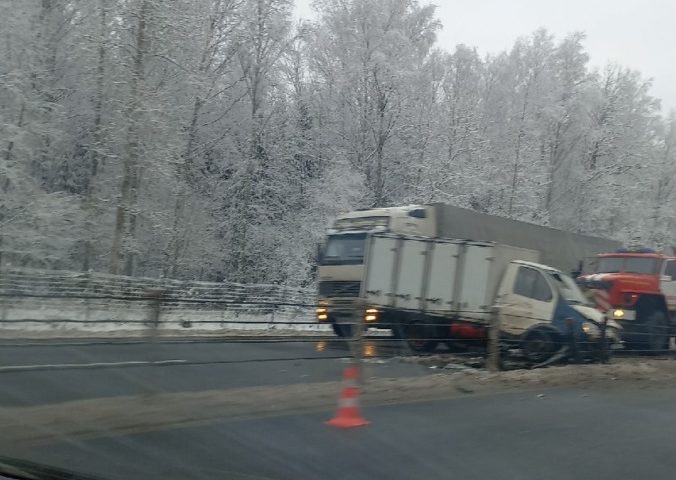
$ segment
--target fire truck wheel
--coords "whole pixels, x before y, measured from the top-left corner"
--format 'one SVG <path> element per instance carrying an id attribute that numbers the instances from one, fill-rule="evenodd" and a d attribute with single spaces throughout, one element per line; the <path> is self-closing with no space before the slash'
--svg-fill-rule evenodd
<path id="1" fill-rule="evenodd" d="M 642 348 L 649 354 L 655 354 L 668 349 L 669 345 L 669 338 L 667 318 L 663 312 L 658 310 L 655 310 L 649 314 L 645 320 L 644 336 L 642 344 Z"/>

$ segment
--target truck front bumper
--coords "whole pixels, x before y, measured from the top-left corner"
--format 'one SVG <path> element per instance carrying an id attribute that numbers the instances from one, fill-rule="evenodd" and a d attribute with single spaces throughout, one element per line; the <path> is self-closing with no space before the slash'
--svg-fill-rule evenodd
<path id="1" fill-rule="evenodd" d="M 371 328 L 380 327 L 382 323 L 382 312 L 375 308 L 353 309 L 354 310 L 344 309 L 333 309 L 329 306 L 324 306 L 316 308 L 316 318 L 319 323 L 350 324 L 355 324 L 363 320 L 365 328 Z"/>
<path id="2" fill-rule="evenodd" d="M 607 313 L 607 318 L 620 322 L 627 321 L 636 321 L 636 310 L 629 309 L 625 309 L 620 307 L 616 308 L 611 308 Z"/>

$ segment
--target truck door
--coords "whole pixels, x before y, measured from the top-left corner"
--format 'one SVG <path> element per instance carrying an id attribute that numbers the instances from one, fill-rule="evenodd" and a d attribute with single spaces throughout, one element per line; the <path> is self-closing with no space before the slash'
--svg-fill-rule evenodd
<path id="1" fill-rule="evenodd" d="M 666 260 L 663 267 L 660 285 L 661 291 L 665 295 L 669 310 L 672 311 L 676 311 L 676 260 Z"/>
<path id="2" fill-rule="evenodd" d="M 498 299 L 500 310 L 502 331 L 510 335 L 520 336 L 533 325 L 544 322 L 549 323 L 553 317 L 555 306 L 555 293 L 545 276 L 538 269 L 528 266 L 516 264 L 511 264 L 503 280 Z"/>

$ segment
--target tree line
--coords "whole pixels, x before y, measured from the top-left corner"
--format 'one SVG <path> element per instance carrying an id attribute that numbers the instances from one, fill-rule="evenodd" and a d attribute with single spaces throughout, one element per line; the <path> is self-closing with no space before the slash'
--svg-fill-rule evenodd
<path id="1" fill-rule="evenodd" d="M 619 65 L 590 69 L 583 33 L 575 32 L 559 40 L 543 29 L 519 39 L 506 51 L 483 56 L 473 47 L 460 44 L 450 53 L 435 45 L 439 24 L 433 7 L 410 0 L 315 0 L 316 21 L 294 21 L 291 0 L 3 0 L 0 21 L 0 246 L 1 264 L 207 280 L 304 285 L 310 283 L 314 252 L 332 216 L 356 208 L 441 201 L 498 215 L 659 248 L 676 244 L 676 114 L 665 114 L 650 91 L 651 83 L 635 70 Z"/>

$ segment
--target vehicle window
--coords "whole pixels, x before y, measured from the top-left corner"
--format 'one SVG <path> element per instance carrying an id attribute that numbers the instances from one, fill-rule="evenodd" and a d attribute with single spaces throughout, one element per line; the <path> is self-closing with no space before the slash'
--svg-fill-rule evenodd
<path id="1" fill-rule="evenodd" d="M 322 257 L 322 264 L 358 264 L 363 262 L 366 234 L 344 234 L 330 237 Z"/>
<path id="2" fill-rule="evenodd" d="M 536 277 L 533 290 L 532 297 L 537 300 L 544 301 L 549 301 L 552 299 L 552 295 L 551 288 L 542 274 L 536 271 Z"/>
<path id="3" fill-rule="evenodd" d="M 570 303 L 577 304 L 585 304 L 588 302 L 577 285 L 570 277 L 558 272 L 552 272 L 548 275 L 553 279 L 554 279 L 562 296 Z"/>
<path id="4" fill-rule="evenodd" d="M 535 271 L 529 268 L 524 267 L 520 267 L 517 276 L 514 287 L 514 293 L 523 296 L 530 297 L 535 279 Z"/>
<path id="5" fill-rule="evenodd" d="M 548 283 L 541 273 L 531 268 L 525 267 L 520 267 L 517 276 L 514 287 L 514 293 L 526 297 L 542 301 L 550 301 L 552 298 L 552 293 Z"/>
<path id="6" fill-rule="evenodd" d="M 624 272 L 628 273 L 647 274 L 656 274 L 657 260 L 654 258 L 626 257 L 624 265 Z"/>
<path id="7" fill-rule="evenodd" d="M 618 273 L 622 271 L 624 261 L 624 257 L 604 257 L 599 260 L 596 270 L 596 273 Z"/>
<path id="8" fill-rule="evenodd" d="M 672 277 L 672 280 L 676 280 L 676 261 L 671 260 L 673 261 L 668 261 L 665 269 L 664 274 Z"/>

